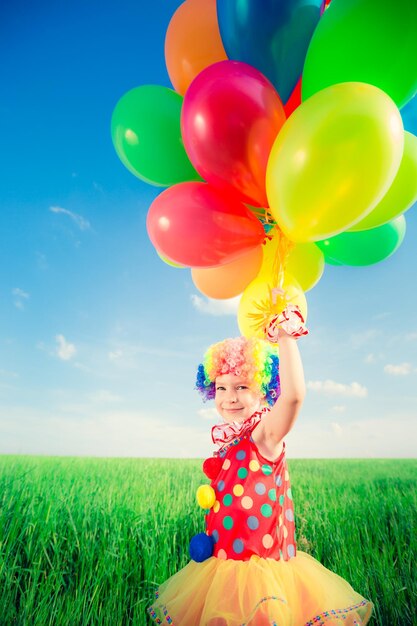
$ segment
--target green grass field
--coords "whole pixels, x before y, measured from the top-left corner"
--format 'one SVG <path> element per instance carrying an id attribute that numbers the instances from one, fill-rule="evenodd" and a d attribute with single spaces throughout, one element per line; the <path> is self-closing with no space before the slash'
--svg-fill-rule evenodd
<path id="1" fill-rule="evenodd" d="M 188 542 L 193 535 L 204 530 L 204 514 L 195 501 L 195 491 L 205 480 L 199 460 L 137 459 L 94 459 L 65 457 L 0 456 L 0 626 L 19 625 L 31 626 L 126 625 L 144 626 L 149 623 L 145 610 L 152 599 L 153 588 L 188 562 Z M 375 610 L 371 626 L 416 626 L 417 587 L 416 577 L 417 460 L 288 460 L 295 504 L 298 547 L 310 553 L 324 565 L 346 579 L 360 593 L 374 602 Z"/>

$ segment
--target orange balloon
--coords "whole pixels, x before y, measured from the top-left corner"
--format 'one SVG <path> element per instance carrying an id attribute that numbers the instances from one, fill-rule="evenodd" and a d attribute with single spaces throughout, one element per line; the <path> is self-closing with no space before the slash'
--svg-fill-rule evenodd
<path id="1" fill-rule="evenodd" d="M 192 268 L 191 272 L 192 280 L 199 291 L 210 298 L 219 299 L 229 299 L 241 294 L 250 282 L 255 279 L 260 269 L 263 257 L 262 246 L 260 245 L 236 259 L 236 260 L 221 266 L 210 268 Z"/>
<path id="2" fill-rule="evenodd" d="M 186 0 L 175 12 L 168 26 L 165 41 L 165 57 L 168 73 L 175 90 L 180 94 L 184 95 L 191 81 L 204 69 L 210 65 L 228 58 L 224 49 L 219 30 L 216 6 L 216 0 Z"/>

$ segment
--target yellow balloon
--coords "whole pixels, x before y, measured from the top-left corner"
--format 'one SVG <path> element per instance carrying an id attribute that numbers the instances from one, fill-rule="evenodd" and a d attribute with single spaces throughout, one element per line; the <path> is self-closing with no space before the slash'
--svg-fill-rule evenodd
<path id="1" fill-rule="evenodd" d="M 274 275 L 281 266 L 284 274 L 287 272 L 295 278 L 304 292 L 313 288 L 319 281 L 324 271 L 325 263 L 323 252 L 313 243 L 301 243 L 295 244 L 287 239 L 287 243 L 288 253 L 281 259 L 279 258 L 280 252 L 282 255 L 282 237 L 285 237 L 276 227 L 268 233 L 268 238 L 263 247 L 263 253 L 264 253 L 262 265 L 257 278 L 262 278 L 267 282 L 272 284 L 275 277 Z"/>
<path id="2" fill-rule="evenodd" d="M 396 176 L 390 187 L 383 198 L 371 212 L 366 217 L 349 229 L 349 232 L 365 230 L 379 226 L 388 222 L 407 211 L 417 200 L 417 137 L 409 132 L 404 132 L 404 149 L 402 159 Z"/>
<path id="3" fill-rule="evenodd" d="M 215 492 L 213 488 L 209 485 L 201 485 L 197 490 L 196 495 L 197 501 L 200 506 L 204 509 L 210 509 L 214 505 L 216 498 Z"/>
<path id="4" fill-rule="evenodd" d="M 282 288 L 286 296 L 285 300 L 278 294 L 274 304 L 274 293 L 272 293 L 272 285 L 261 278 L 256 278 L 244 291 L 241 298 L 238 311 L 238 323 L 241 334 L 247 337 L 265 338 L 264 331 L 264 327 L 267 320 L 272 314 L 281 312 L 287 304 L 294 304 L 298 305 L 305 320 L 307 319 L 307 303 L 303 291 L 293 276 L 287 273 L 284 277 Z"/>
<path id="5" fill-rule="evenodd" d="M 294 242 L 312 242 L 333 236 L 349 228 L 366 216 L 384 196 L 394 179 L 402 158 L 404 135 L 401 117 L 397 107 L 385 92 L 370 84 L 353 82 L 333 85 L 316 93 L 299 106 L 288 119 L 278 135 L 271 151 L 266 172 L 266 188 L 271 214 L 286 236 Z"/>

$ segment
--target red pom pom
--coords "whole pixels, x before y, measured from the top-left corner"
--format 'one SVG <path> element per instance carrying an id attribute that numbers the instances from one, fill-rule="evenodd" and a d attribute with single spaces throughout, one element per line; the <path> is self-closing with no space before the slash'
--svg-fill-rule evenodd
<path id="1" fill-rule="evenodd" d="M 210 457 L 205 460 L 203 464 L 203 471 L 210 480 L 214 480 L 217 476 L 222 466 L 223 460 L 218 457 Z"/>

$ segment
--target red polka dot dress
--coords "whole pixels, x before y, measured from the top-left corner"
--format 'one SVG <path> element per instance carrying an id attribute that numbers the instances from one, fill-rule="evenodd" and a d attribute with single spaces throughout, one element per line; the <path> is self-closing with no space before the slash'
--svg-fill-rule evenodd
<path id="1" fill-rule="evenodd" d="M 206 518 L 206 531 L 214 540 L 214 556 L 224 559 L 249 560 L 254 554 L 258 557 L 287 560 L 295 556 L 296 552 L 294 513 L 290 481 L 285 455 L 285 441 L 279 458 L 273 462 L 264 458 L 253 441 L 252 434 L 249 432 L 241 438 L 237 438 L 218 453 L 223 462 L 219 474 L 211 483 L 216 495 L 216 500 Z"/>
<path id="2" fill-rule="evenodd" d="M 285 442 L 279 457 L 272 462 L 261 455 L 252 437 L 252 433 L 261 419 L 265 409 L 246 420 L 244 424 L 219 427 L 220 431 L 226 433 L 224 443 L 218 452 L 204 462 L 204 470 L 211 481 L 210 485 L 203 485 L 203 499 L 198 503 L 206 505 L 206 532 L 197 534 L 190 542 L 191 561 L 157 588 L 155 601 L 148 609 L 148 613 L 155 623 L 176 626 L 361 626 L 367 624 L 372 612 L 372 603 L 356 592 L 347 581 L 329 570 L 307 553 L 296 549 L 293 500 L 285 455 Z M 194 539 L 197 545 L 191 549 Z"/>

